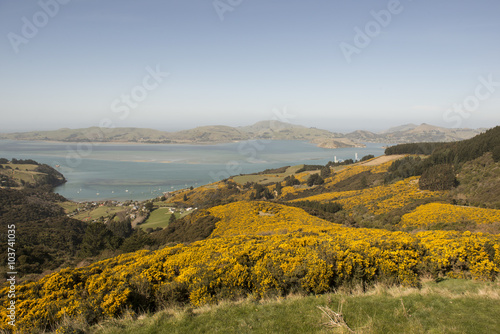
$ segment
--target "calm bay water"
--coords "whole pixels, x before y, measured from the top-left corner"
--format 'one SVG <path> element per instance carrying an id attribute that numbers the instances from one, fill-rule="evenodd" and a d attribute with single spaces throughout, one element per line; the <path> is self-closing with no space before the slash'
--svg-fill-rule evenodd
<path id="1" fill-rule="evenodd" d="M 56 167 L 69 180 L 65 185 L 55 188 L 56 192 L 74 201 L 102 200 L 107 199 L 124 200 L 128 199 L 141 200 L 160 196 L 164 192 L 211 183 L 230 176 L 242 173 L 251 173 L 287 165 L 308 164 L 324 164 L 335 159 L 354 159 L 356 153 L 359 158 L 369 154 L 382 155 L 384 144 L 367 144 L 366 148 L 325 149 L 306 142 L 298 141 L 245 141 L 236 143 L 209 145 L 132 144 L 104 144 L 39 142 L 0 140 L 0 156 L 5 158 L 30 159 Z"/>

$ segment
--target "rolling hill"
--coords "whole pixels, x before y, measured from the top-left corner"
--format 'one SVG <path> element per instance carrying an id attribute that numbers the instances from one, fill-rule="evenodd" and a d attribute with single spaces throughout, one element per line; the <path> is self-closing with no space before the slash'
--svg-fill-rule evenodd
<path id="1" fill-rule="evenodd" d="M 129 143 L 160 143 L 183 144 L 205 144 L 226 143 L 245 140 L 265 139 L 270 140 L 300 140 L 309 141 L 321 147 L 328 148 L 355 147 L 363 147 L 365 142 L 390 143 L 408 143 L 424 141 L 431 142 L 447 142 L 468 139 L 480 133 L 483 129 L 449 129 L 426 124 L 416 125 L 410 124 L 393 128 L 377 133 L 363 130 L 359 130 L 346 134 L 339 133 L 313 127 L 309 127 L 271 120 L 266 120 L 247 126 L 235 127 L 220 125 L 203 126 L 175 132 L 167 132 L 153 129 L 141 128 L 104 128 L 94 127 L 78 129 L 63 128 L 58 130 L 9 133 L 0 134 L 0 139 L 21 140 L 31 140 L 74 142 L 106 142 Z"/>
<path id="2" fill-rule="evenodd" d="M 408 124 L 393 128 L 377 133 L 366 131 L 355 131 L 345 135 L 345 137 L 354 141 L 367 142 L 392 143 L 404 143 L 427 142 L 449 142 L 462 140 L 471 138 L 485 130 L 486 129 L 460 129 L 439 127 L 423 123 L 420 125 Z"/>

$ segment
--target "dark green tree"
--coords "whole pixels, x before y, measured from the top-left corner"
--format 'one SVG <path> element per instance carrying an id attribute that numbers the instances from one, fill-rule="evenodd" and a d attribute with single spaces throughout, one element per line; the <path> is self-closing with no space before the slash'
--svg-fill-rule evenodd
<path id="1" fill-rule="evenodd" d="M 326 178 L 330 176 L 331 175 L 331 171 L 330 167 L 326 166 L 322 168 L 320 172 L 320 175 L 322 178 Z"/>
<path id="2" fill-rule="evenodd" d="M 420 189 L 425 190 L 438 191 L 445 190 L 449 190 L 457 186 L 458 184 L 453 167 L 448 164 L 442 164 L 438 165 L 432 166 L 425 170 L 421 177 L 419 181 L 419 185 Z"/>
<path id="3" fill-rule="evenodd" d="M 494 148 L 492 152 L 493 156 L 492 154 L 493 159 L 495 162 L 499 162 L 500 160 L 500 146 L 498 146 Z"/>
<path id="4" fill-rule="evenodd" d="M 362 161 L 366 161 L 375 157 L 375 156 L 371 154 L 369 155 L 363 156 L 361 160 Z"/>
<path id="5" fill-rule="evenodd" d="M 285 178 L 286 183 L 285 184 L 286 186 L 290 186 L 299 185 L 300 183 L 301 182 L 297 179 L 296 179 L 294 175 L 290 175 Z"/>
<path id="6" fill-rule="evenodd" d="M 282 192 L 282 187 L 281 182 L 277 182 L 275 188 L 277 195 L 280 196 Z"/>
<path id="7" fill-rule="evenodd" d="M 316 185 L 320 185 L 324 183 L 324 179 L 318 174 L 311 174 L 307 180 L 307 185 L 310 186 Z"/>
<path id="8" fill-rule="evenodd" d="M 112 232 L 114 236 L 121 238 L 126 238 L 130 236 L 132 234 L 133 230 L 132 228 L 130 219 L 127 219 L 123 221 L 116 221 L 112 220 L 108 225 L 108 229 Z"/>
<path id="9" fill-rule="evenodd" d="M 105 224 L 97 222 L 88 224 L 86 229 L 82 241 L 80 249 L 80 256 L 84 257 L 95 256 L 99 254 L 102 250 L 107 249 L 116 249 L 119 245 L 119 238 L 115 237 L 111 231 L 107 228 Z"/>

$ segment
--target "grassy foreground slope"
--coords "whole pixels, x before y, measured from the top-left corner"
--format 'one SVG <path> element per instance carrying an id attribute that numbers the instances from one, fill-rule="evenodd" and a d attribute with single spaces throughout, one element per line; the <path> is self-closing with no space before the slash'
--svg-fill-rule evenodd
<path id="1" fill-rule="evenodd" d="M 351 330 L 360 333 L 496 333 L 500 325 L 500 318 L 489 315 L 500 313 L 500 284 L 456 279 L 448 279 L 438 283 L 431 281 L 424 282 L 420 289 L 413 288 L 389 287 L 379 285 L 367 290 L 339 291 L 318 296 L 291 295 L 286 298 L 275 298 L 262 301 L 247 299 L 235 302 L 225 302 L 215 306 L 208 306 L 196 309 L 184 308 L 169 308 L 154 314 L 146 314 L 138 318 L 128 315 L 119 319 L 106 321 L 100 326 L 80 327 L 96 334 L 201 333 L 215 332 L 220 333 L 347 333 Z M 332 321 L 323 311 L 331 315 L 332 311 L 343 315 L 337 322 Z M 65 325 L 69 328 L 75 323 L 69 322 Z"/>

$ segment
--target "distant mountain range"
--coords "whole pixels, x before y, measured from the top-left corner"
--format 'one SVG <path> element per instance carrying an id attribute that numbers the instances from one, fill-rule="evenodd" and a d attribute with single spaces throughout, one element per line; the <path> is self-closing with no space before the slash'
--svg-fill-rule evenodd
<path id="1" fill-rule="evenodd" d="M 485 128 L 477 129 L 445 128 L 422 123 L 421 125 L 409 124 L 391 128 L 377 133 L 359 130 L 346 134 L 345 137 L 358 142 L 372 142 L 396 144 L 397 143 L 428 142 L 447 142 L 463 140 L 471 138 L 478 134 L 485 131 Z"/>
<path id="2" fill-rule="evenodd" d="M 81 142 L 151 143 L 194 144 L 204 144 L 223 143 L 256 139 L 283 140 L 305 140 L 325 148 L 356 147 L 362 147 L 364 142 L 372 142 L 394 144 L 399 143 L 422 142 L 445 142 L 461 140 L 470 138 L 484 131 L 486 129 L 450 129 L 424 124 L 419 125 L 409 124 L 396 127 L 377 133 L 362 130 L 358 130 L 347 134 L 337 133 L 326 130 L 270 120 L 258 122 L 250 126 L 236 127 L 219 125 L 213 126 L 203 126 L 176 132 L 168 132 L 143 128 L 104 128 L 94 127 L 78 129 L 65 128 L 52 131 L 39 131 L 16 133 L 0 134 L 0 139 L 42 141 Z"/>

